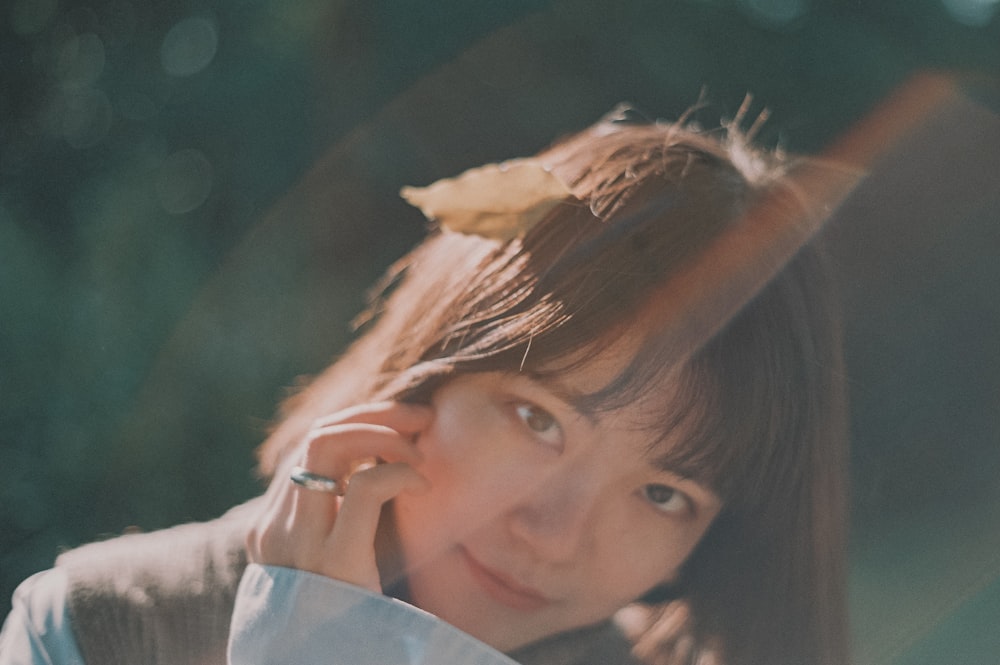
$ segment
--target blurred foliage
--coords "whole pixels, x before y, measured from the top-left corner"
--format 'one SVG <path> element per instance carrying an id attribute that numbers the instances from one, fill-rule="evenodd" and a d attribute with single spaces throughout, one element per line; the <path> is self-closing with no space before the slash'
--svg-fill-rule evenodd
<path id="1" fill-rule="evenodd" d="M 706 123 L 732 116 L 747 92 L 773 112 L 760 140 L 795 151 L 816 152 L 915 70 L 935 68 L 959 72 L 969 81 L 988 81 L 1000 74 L 1000 4 L 995 0 L 543 0 L 406 2 L 333 0 L 170 0 L 166 2 L 13 0 L 0 17 L 0 596 L 6 600 L 19 580 L 50 565 L 57 551 L 136 524 L 146 530 L 211 516 L 259 491 L 251 457 L 288 386 L 323 367 L 344 345 L 368 284 L 420 237 L 423 221 L 394 198 L 401 184 L 422 184 L 470 165 L 532 152 L 561 133 L 584 126 L 624 99 L 662 118 L 677 117 L 707 90 Z M 935 256 L 947 265 L 913 267 L 911 288 L 886 289 L 884 303 L 868 304 L 849 330 L 855 405 L 858 584 L 862 601 L 879 593 L 879 554 L 884 525 L 906 515 L 959 514 L 997 494 L 998 453 L 997 306 L 969 286 L 997 278 L 996 271 L 969 275 L 968 266 L 991 266 L 999 248 L 995 208 L 973 210 L 985 235 L 959 238 L 943 232 Z M 901 663 L 926 662 L 947 645 L 970 641 L 967 628 L 996 610 L 996 583 L 972 594 L 966 620 L 957 612 Z M 926 412 L 945 414 L 928 428 Z M 987 103 L 994 88 L 977 85 Z"/>

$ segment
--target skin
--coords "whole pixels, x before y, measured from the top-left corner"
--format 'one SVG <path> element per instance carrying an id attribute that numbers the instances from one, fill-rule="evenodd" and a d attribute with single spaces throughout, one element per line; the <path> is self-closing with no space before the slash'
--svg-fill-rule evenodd
<path id="1" fill-rule="evenodd" d="M 649 448 L 651 436 L 640 424 L 647 421 L 652 404 L 641 402 L 607 413 L 584 413 L 574 408 L 572 396 L 597 390 L 618 371 L 627 358 L 626 351 L 607 351 L 582 369 L 561 376 L 557 383 L 543 382 L 522 374 L 486 373 L 459 376 L 436 392 L 429 407 L 387 403 L 368 405 L 342 412 L 316 425 L 298 462 L 308 470 L 335 478 L 353 474 L 345 497 L 304 490 L 281 477 L 270 487 L 270 504 L 247 542 L 251 561 L 299 568 L 381 591 L 373 544 L 381 505 L 392 498 L 398 538 L 413 603 L 504 652 L 560 632 L 598 623 L 657 585 L 671 581 L 722 507 L 718 498 L 706 486 L 658 467 Z M 385 463 L 366 467 L 363 463 L 377 457 Z"/>

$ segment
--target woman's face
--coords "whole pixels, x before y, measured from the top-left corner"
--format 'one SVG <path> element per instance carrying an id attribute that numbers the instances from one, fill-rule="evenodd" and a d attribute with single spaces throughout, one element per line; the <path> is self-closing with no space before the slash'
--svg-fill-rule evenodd
<path id="1" fill-rule="evenodd" d="M 439 389 L 433 397 L 434 421 L 417 443 L 425 459 L 418 469 L 431 484 L 431 490 L 419 495 L 403 493 L 395 501 L 395 516 L 413 603 L 500 650 L 509 651 L 555 633 L 600 622 L 659 583 L 672 580 L 721 507 L 719 500 L 707 487 L 660 467 L 655 460 L 662 447 L 650 452 L 649 405 L 638 403 L 612 412 L 582 413 L 572 406 L 572 396 L 597 391 L 623 367 L 624 355 L 608 352 L 582 369 L 543 383 L 520 374 L 490 373 L 463 375 Z"/>

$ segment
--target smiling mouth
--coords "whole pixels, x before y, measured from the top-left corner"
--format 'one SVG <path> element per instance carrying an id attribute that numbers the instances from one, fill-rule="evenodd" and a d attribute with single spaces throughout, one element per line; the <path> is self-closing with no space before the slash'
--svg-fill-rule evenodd
<path id="1" fill-rule="evenodd" d="M 509 577 L 484 566 L 463 546 L 458 546 L 461 557 L 465 562 L 473 577 L 489 596 L 501 604 L 516 610 L 525 611 L 537 611 L 553 602 L 535 589 L 522 585 Z"/>

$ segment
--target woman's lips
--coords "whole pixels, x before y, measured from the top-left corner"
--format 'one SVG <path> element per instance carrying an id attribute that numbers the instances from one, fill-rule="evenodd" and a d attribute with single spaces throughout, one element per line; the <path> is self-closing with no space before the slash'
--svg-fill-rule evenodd
<path id="1" fill-rule="evenodd" d="M 505 575 L 486 567 L 481 563 L 465 548 L 460 545 L 459 550 L 473 577 L 492 599 L 513 609 L 524 611 L 535 611 L 549 605 L 552 601 L 535 589 L 522 585 Z"/>

